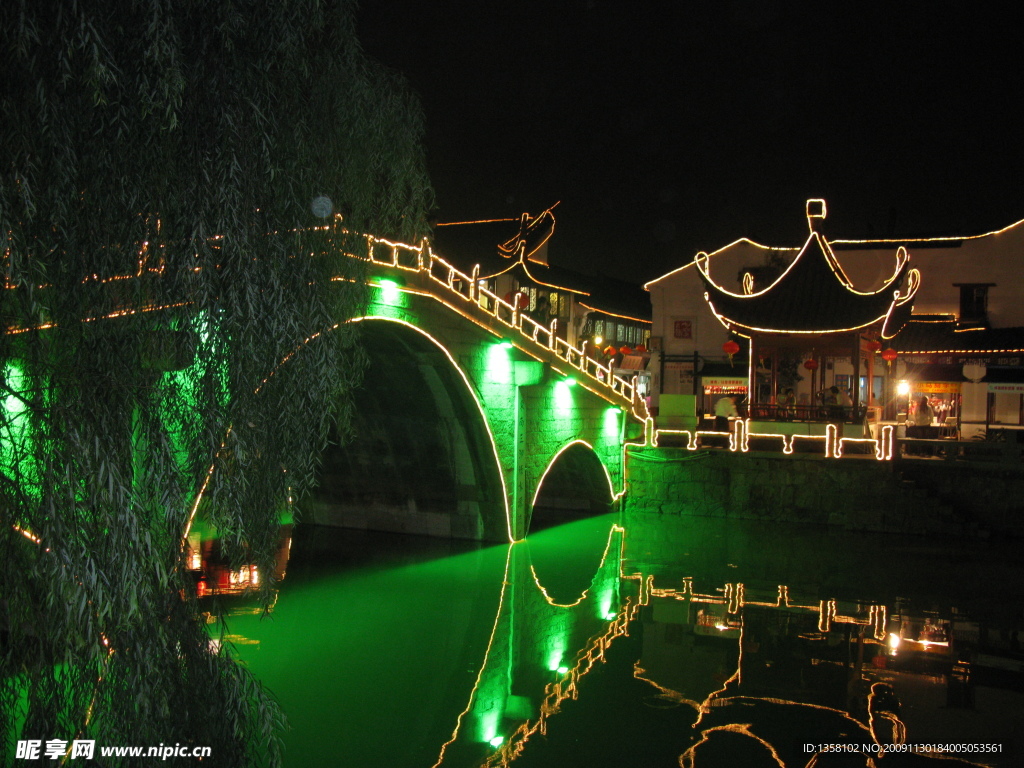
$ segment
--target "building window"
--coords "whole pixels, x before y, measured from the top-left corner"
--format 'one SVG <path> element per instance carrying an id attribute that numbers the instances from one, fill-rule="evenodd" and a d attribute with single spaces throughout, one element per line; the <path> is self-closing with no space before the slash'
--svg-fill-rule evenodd
<path id="1" fill-rule="evenodd" d="M 549 299 L 552 315 L 561 318 L 568 318 L 570 315 L 570 309 L 571 297 L 566 294 L 560 294 L 557 292 L 550 292 Z"/>
<path id="2" fill-rule="evenodd" d="M 954 284 L 960 291 L 959 321 L 961 325 L 987 325 L 987 307 L 988 289 L 995 285 L 990 283 L 983 284 Z"/>

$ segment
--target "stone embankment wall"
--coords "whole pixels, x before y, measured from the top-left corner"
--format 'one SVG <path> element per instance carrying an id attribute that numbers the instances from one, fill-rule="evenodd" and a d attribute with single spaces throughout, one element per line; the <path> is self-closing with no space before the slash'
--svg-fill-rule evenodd
<path id="1" fill-rule="evenodd" d="M 1024 473 L 986 472 L 969 467 L 954 471 L 944 462 L 915 462 L 919 467 L 862 459 L 833 460 L 815 456 L 746 453 L 738 454 L 722 450 L 693 452 L 680 448 L 640 448 L 627 451 L 628 490 L 623 500 L 624 521 L 649 522 L 660 516 L 714 517 L 800 523 L 845 530 L 924 535 L 986 537 L 994 534 L 1024 536 Z"/>

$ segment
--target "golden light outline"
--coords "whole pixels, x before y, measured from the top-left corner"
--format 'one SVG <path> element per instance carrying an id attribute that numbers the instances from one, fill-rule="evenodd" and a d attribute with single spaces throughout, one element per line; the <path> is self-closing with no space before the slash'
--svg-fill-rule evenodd
<path id="1" fill-rule="evenodd" d="M 356 323 L 368 320 L 378 320 L 399 324 L 415 331 L 433 343 L 445 356 L 462 379 L 475 404 L 486 429 L 498 473 L 502 486 L 502 499 L 505 513 L 506 525 L 506 532 L 510 543 L 516 541 L 513 537 L 511 513 L 509 505 L 508 490 L 496 441 L 485 411 L 468 377 L 447 348 L 432 335 L 415 325 L 404 320 L 383 316 L 366 315 L 358 318 L 353 318 L 345 322 Z"/>
<path id="2" fill-rule="evenodd" d="M 441 747 L 436 761 L 431 768 L 438 768 L 443 763 L 447 748 L 456 741 L 460 732 L 463 719 L 470 711 L 474 702 L 477 690 L 484 675 L 500 622 L 507 591 L 511 582 L 509 575 L 512 551 L 517 542 L 511 542 L 508 547 L 504 573 L 496 614 L 489 639 L 469 699 L 465 708 L 456 718 L 456 724 L 451 736 Z"/>
<path id="3" fill-rule="evenodd" d="M 694 259 L 694 264 L 704 279 L 725 295 L 740 299 L 756 298 L 766 294 L 783 281 L 807 253 L 812 242 L 816 242 L 825 258 L 826 264 L 844 287 L 852 294 L 872 297 L 882 295 L 899 277 L 909 258 L 906 248 L 901 246 L 897 249 L 895 269 L 878 290 L 866 292 L 855 289 L 834 254 L 826 239 L 817 232 L 812 231 L 798 254 L 778 277 L 763 289 L 747 294 L 730 291 L 711 279 L 708 269 L 709 254 L 703 251 L 699 252 Z M 903 297 L 904 301 L 915 293 L 917 285 L 915 282 L 913 290 L 908 290 L 908 296 Z M 902 297 L 898 292 L 894 299 Z"/>
<path id="4" fill-rule="evenodd" d="M 611 476 L 601 457 L 590 443 L 581 439 L 576 439 L 570 441 L 561 447 L 551 458 L 537 483 L 531 503 L 531 510 L 536 504 L 545 479 L 563 453 L 575 445 L 581 445 L 590 450 L 597 459 L 604 473 L 612 503 L 621 497 L 622 493 L 616 493 Z"/>
<path id="5" fill-rule="evenodd" d="M 539 279 L 530 272 L 525 262 L 521 261 L 517 263 L 522 265 L 523 270 L 529 278 L 539 285 L 583 296 L 591 296 L 590 292 L 580 290 L 545 282 Z"/>
<path id="6" fill-rule="evenodd" d="M 1021 225 L 1024 218 L 1000 229 L 976 235 L 960 236 L 948 236 L 924 238 L 912 238 L 854 239 L 837 239 L 832 242 L 843 244 L 867 244 L 880 243 L 884 244 L 911 243 L 957 242 L 981 239 L 1002 234 Z"/>
<path id="7" fill-rule="evenodd" d="M 581 307 L 607 316 L 653 325 L 653 321 L 641 318 L 632 317 L 628 315 L 620 314 L 588 305 L 583 302 L 579 302 Z"/>
<path id="8" fill-rule="evenodd" d="M 435 227 L 466 225 L 505 222 L 519 221 L 521 219 L 513 217 L 511 218 L 501 218 L 481 220 L 435 223 Z"/>
<path id="9" fill-rule="evenodd" d="M 581 361 L 577 368 L 596 381 L 632 403 L 634 399 L 634 388 L 630 383 L 611 373 L 611 369 L 585 354 L 585 350 L 577 348 L 560 339 L 549 329 L 544 328 L 489 290 L 478 286 L 478 278 L 465 274 L 434 253 L 425 239 L 419 247 L 367 235 L 369 256 L 365 257 L 349 254 L 354 258 L 359 258 L 374 264 L 425 274 L 431 281 L 447 288 L 464 301 L 475 304 L 479 310 L 506 326 L 517 330 L 530 340 L 540 344 L 536 338 L 539 332 L 547 333 L 549 340 L 547 348 L 568 364 L 572 365 L 571 358 L 577 355 Z M 384 244 L 391 249 L 392 257 L 390 263 L 374 259 L 374 243 Z M 401 248 L 416 255 L 417 267 L 407 267 L 399 263 L 397 253 Z M 493 333 L 491 329 L 462 312 L 451 304 L 435 296 L 443 304 Z M 447 279 L 441 280 L 433 273 L 435 263 L 447 271 Z M 522 328 L 523 317 L 535 325 L 532 336 Z M 503 306 L 513 317 L 511 323 L 500 316 Z M 607 400 L 607 395 L 590 387 L 584 387 L 593 393 Z M 455 287 L 456 281 L 467 286 L 468 295 Z M 483 305 L 485 299 L 489 299 L 493 305 L 493 311 L 486 310 Z M 606 378 L 597 375 L 586 369 L 587 362 Z M 566 348 L 563 356 L 557 348 L 560 344 Z"/>
<path id="10" fill-rule="evenodd" d="M 798 251 L 800 248 L 792 247 L 781 247 L 764 245 L 756 242 L 745 237 L 741 237 L 711 252 L 701 252 L 708 256 L 715 256 L 739 244 L 744 243 L 762 250 L 770 251 L 783 252 Z M 683 270 L 695 266 L 695 259 L 663 275 L 648 282 L 643 285 L 644 289 L 649 291 L 650 287 Z"/>
<path id="11" fill-rule="evenodd" d="M 605 632 L 591 639 L 577 655 L 576 665 L 558 680 L 545 686 L 546 695 L 539 707 L 540 713 L 534 722 L 525 721 L 510 735 L 502 746 L 481 764 L 490 768 L 497 766 L 507 768 L 522 752 L 527 741 L 536 733 L 546 734 L 547 720 L 559 711 L 565 700 L 577 698 L 579 681 L 597 664 L 605 662 L 605 655 L 612 642 L 620 636 L 627 635 L 630 622 L 635 619 L 641 607 L 648 604 L 650 597 L 650 584 L 652 576 L 640 580 L 639 596 L 635 599 L 631 596 L 627 597 L 624 605 L 614 620 L 610 622 Z"/>
<path id="12" fill-rule="evenodd" d="M 589 585 L 574 602 L 564 604 L 555 602 L 541 583 L 531 559 L 530 569 L 532 577 L 539 591 L 547 603 L 553 607 L 564 608 L 572 608 L 582 603 L 589 593 L 590 587 Z M 604 566 L 611 548 L 615 533 L 623 534 L 620 538 L 620 556 L 624 554 L 625 546 L 625 530 L 620 524 L 613 524 L 610 528 L 604 549 L 595 572 L 599 572 Z"/>

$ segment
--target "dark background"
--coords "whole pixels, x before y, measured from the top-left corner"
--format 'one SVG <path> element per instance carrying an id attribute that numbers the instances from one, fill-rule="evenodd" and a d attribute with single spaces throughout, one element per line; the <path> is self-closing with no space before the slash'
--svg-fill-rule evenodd
<path id="1" fill-rule="evenodd" d="M 826 232 L 833 238 L 969 234 L 990 231 L 1024 218 L 1020 121 L 1020 31 L 1008 4 L 933 2 L 842 3 L 740 2 L 470 1 L 367 2 L 359 10 L 360 34 L 368 54 L 404 73 L 424 103 L 428 165 L 437 195 L 437 222 L 534 214 L 560 200 L 551 263 L 641 282 L 677 267 L 702 249 L 713 250 L 743 235 L 770 245 L 800 246 L 806 234 L 804 200 L 824 196 L 830 205 Z"/>

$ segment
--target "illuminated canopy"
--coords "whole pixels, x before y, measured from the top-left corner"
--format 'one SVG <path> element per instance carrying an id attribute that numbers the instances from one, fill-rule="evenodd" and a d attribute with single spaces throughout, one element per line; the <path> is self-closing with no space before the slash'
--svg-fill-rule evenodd
<path id="1" fill-rule="evenodd" d="M 826 238 L 815 230 L 814 218 L 809 214 L 811 231 L 803 247 L 790 265 L 772 284 L 761 290 L 756 290 L 749 272 L 744 278 L 744 294 L 734 293 L 716 284 L 709 275 L 707 253 L 698 254 L 694 263 L 706 288 L 705 297 L 717 318 L 728 328 L 747 335 L 752 332 L 766 333 L 817 334 L 862 329 L 884 320 L 883 336 L 889 338 L 897 333 L 909 317 L 919 282 L 919 271 L 908 267 L 909 258 L 904 247 L 897 250 L 894 274 L 876 292 L 863 292 L 856 290 L 838 262 Z"/>

